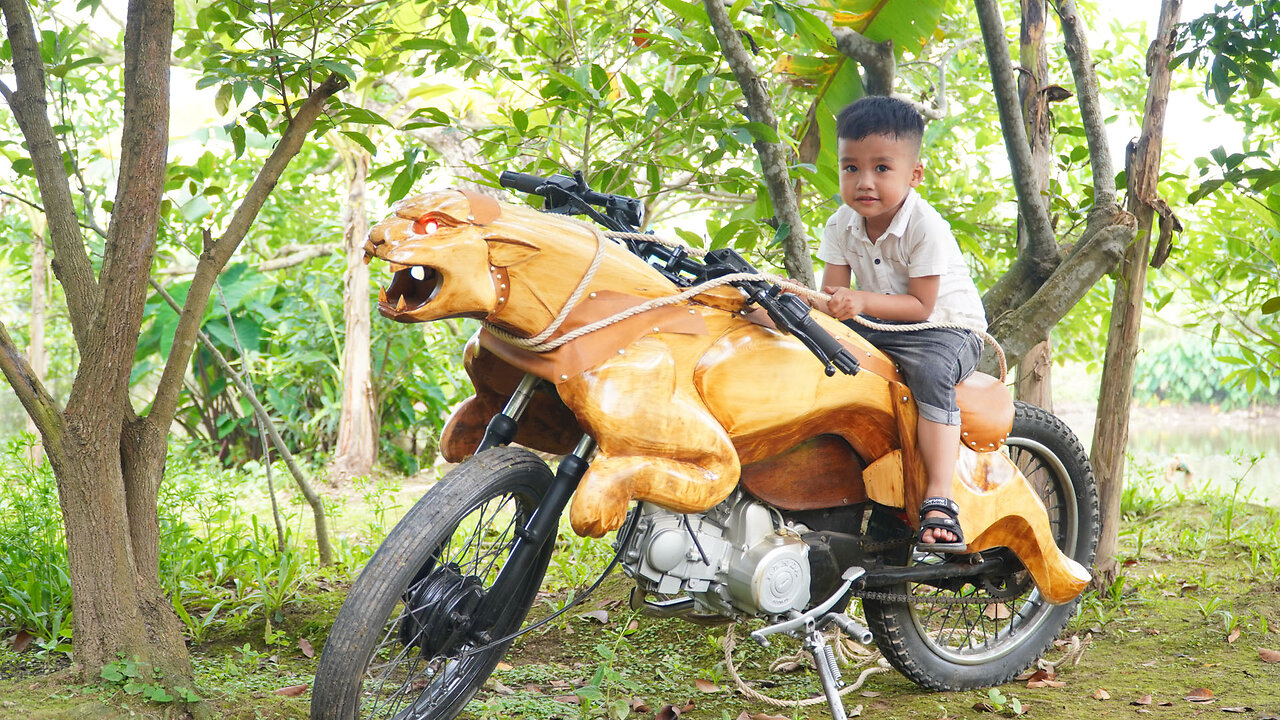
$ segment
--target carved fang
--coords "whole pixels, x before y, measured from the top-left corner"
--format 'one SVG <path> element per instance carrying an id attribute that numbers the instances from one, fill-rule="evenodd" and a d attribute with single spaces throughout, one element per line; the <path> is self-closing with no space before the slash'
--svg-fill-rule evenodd
<path id="1" fill-rule="evenodd" d="M 371 253 L 365 252 L 362 259 L 365 266 L 369 265 L 374 257 Z"/>
<path id="2" fill-rule="evenodd" d="M 386 289 L 385 287 L 379 287 L 379 301 L 382 303 L 388 303 L 389 301 Z"/>
<path id="3" fill-rule="evenodd" d="M 403 295 L 398 299 L 396 306 L 396 311 L 403 311 L 407 308 L 407 304 Z"/>

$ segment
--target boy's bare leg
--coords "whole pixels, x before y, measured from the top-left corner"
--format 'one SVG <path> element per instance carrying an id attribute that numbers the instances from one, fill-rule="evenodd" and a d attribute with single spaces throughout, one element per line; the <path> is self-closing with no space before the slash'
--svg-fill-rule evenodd
<path id="1" fill-rule="evenodd" d="M 925 497 L 942 497 L 952 500 L 952 486 L 960 439 L 960 425 L 944 425 L 920 417 L 917 424 L 917 442 L 925 467 L 928 480 Z M 942 529 L 929 529 L 920 538 L 923 543 L 950 543 L 958 540 L 953 532 Z M 933 517 L 947 517 L 944 513 L 937 511 L 930 511 L 926 516 Z"/>

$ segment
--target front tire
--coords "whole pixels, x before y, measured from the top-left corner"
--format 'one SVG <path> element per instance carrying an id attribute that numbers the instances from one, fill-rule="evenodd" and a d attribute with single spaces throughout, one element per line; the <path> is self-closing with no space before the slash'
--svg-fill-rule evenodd
<path id="1" fill-rule="evenodd" d="M 931 690 L 954 691 L 1004 684 L 1041 657 L 1067 625 L 1079 600 L 1055 606 L 1042 598 L 1024 569 L 1002 577 L 976 578 L 946 589 L 924 584 L 901 584 L 887 589 L 892 593 L 914 597 L 911 602 L 864 599 L 865 616 L 882 653 L 896 669 L 918 684 Z M 1088 458 L 1080 442 L 1061 420 L 1039 407 L 1019 402 L 1005 450 L 1038 493 L 1047 510 L 1053 534 L 1062 552 L 1088 568 L 1094 559 L 1100 524 L 1096 486 Z M 946 557 L 923 553 L 913 559 L 919 563 L 948 562 Z M 910 548 L 904 548 L 890 561 L 904 564 L 912 560 Z M 991 551 L 1013 554 L 1004 548 Z"/>
<path id="2" fill-rule="evenodd" d="M 481 644 L 473 639 L 479 630 L 496 640 L 517 631 L 532 605 L 555 543 L 549 539 L 527 576 L 490 629 L 475 627 L 471 615 L 504 567 L 519 528 L 524 526 L 550 486 L 553 476 L 546 464 L 528 450 L 503 447 L 480 453 L 456 467 L 422 497 L 388 535 L 352 587 L 332 627 L 317 669 L 311 709 L 312 720 L 394 719 L 399 720 L 447 720 L 456 716 L 484 683 L 509 646 L 511 640 L 469 656 L 465 652 Z"/>

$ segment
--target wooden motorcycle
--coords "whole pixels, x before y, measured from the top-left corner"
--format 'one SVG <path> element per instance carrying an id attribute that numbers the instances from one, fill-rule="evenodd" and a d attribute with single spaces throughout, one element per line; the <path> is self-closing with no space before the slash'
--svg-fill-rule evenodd
<path id="1" fill-rule="evenodd" d="M 403 323 L 472 316 L 486 327 L 467 346 L 464 363 L 477 391 L 450 417 L 440 442 L 443 457 L 460 463 L 406 514 L 360 574 L 335 621 L 316 672 L 312 718 L 454 718 L 481 687 L 525 622 L 555 547 L 559 519 L 567 507 L 574 532 L 595 537 L 617 529 L 615 562 L 636 582 L 631 604 L 651 614 L 705 622 L 761 619 L 768 624 L 751 635 L 764 645 L 776 632 L 798 637 L 812 654 L 834 717 L 843 719 L 838 668 L 822 631 L 834 625 L 859 642 L 875 642 L 893 666 L 926 689 L 958 690 L 1004 683 L 1039 658 L 1065 626 L 1089 577 L 1099 524 L 1095 485 L 1084 449 L 1063 422 L 1037 407 L 1012 402 L 1003 383 L 978 374 L 958 387 L 963 443 L 953 485 L 968 553 L 938 556 L 915 548 L 912 529 L 926 480 L 915 445 L 916 406 L 891 361 L 849 329 L 763 279 L 733 251 L 713 251 L 700 259 L 637 232 L 642 206 L 636 199 L 592 192 L 581 177 L 503 174 L 503 185 L 543 196 L 542 211 L 502 204 L 480 194 L 448 189 L 408 199 L 370 233 L 365 256 L 391 262 L 394 279 L 380 297 L 381 314 Z M 562 456 L 554 471 L 536 454 L 518 445 Z M 844 613 L 859 598 L 867 628 Z"/>

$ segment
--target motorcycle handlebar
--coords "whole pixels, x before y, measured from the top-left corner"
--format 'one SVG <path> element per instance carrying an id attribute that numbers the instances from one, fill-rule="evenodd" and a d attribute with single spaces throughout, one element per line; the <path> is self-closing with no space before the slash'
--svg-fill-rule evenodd
<path id="1" fill-rule="evenodd" d="M 596 192 L 589 189 L 581 173 L 575 173 L 573 177 L 557 173 L 549 178 L 512 171 L 503 171 L 499 176 L 499 184 L 503 187 L 545 197 L 544 211 L 584 213 L 611 229 L 632 232 L 640 222 L 642 206 L 638 199 Z M 857 359 L 809 316 L 809 306 L 795 296 L 781 293 L 780 289 L 760 281 L 735 283 L 746 292 L 750 300 L 761 305 L 780 329 L 797 337 L 826 367 L 827 374 L 831 375 L 838 370 L 849 375 L 857 374 L 859 367 Z M 708 252 L 701 268 L 676 253 L 668 257 L 666 270 L 679 275 L 679 267 L 688 267 L 691 274 L 709 278 L 736 272 L 756 273 L 756 269 L 732 249 L 724 248 Z M 603 216 L 588 205 L 593 205 L 606 209 Z M 638 251 L 639 243 L 627 244 L 633 253 Z"/>
<path id="2" fill-rule="evenodd" d="M 511 171 L 503 171 L 499 177 L 499 183 L 503 187 L 531 194 L 538 194 L 537 190 L 548 181 L 543 177 L 530 174 Z"/>
<path id="3" fill-rule="evenodd" d="M 576 178 L 561 174 L 557 174 L 548 178 L 530 174 L 503 170 L 499 177 L 500 185 L 515 190 L 547 197 L 550 191 L 547 186 L 574 195 L 589 204 L 604 207 L 620 200 L 631 200 L 633 199 L 594 191 L 586 187 L 585 183 Z"/>

